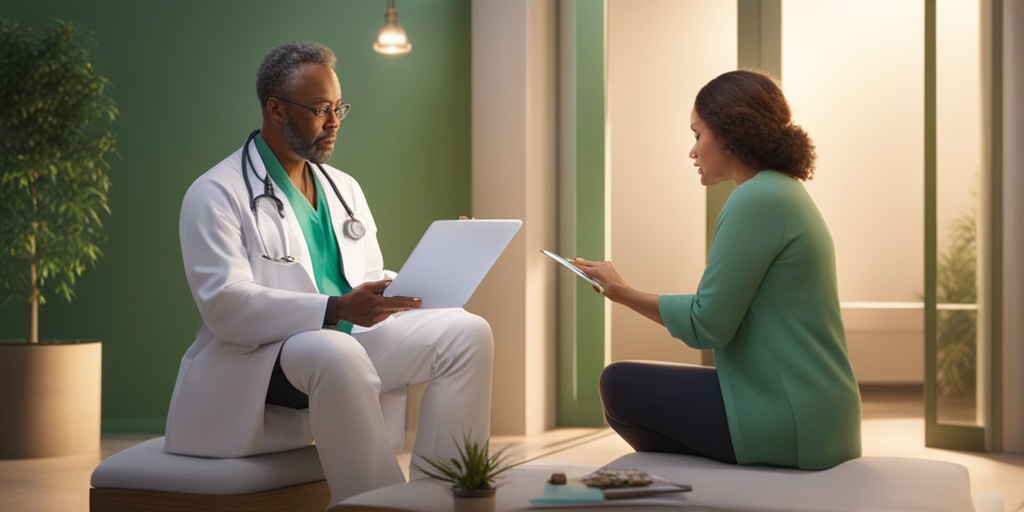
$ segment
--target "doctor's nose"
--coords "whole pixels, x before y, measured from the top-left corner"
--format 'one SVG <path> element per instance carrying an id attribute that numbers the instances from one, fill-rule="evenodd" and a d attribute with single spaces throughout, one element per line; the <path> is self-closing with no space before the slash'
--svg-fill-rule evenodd
<path id="1" fill-rule="evenodd" d="M 331 131 L 337 130 L 341 123 L 341 119 L 345 116 L 340 117 L 332 112 L 328 112 L 328 113 L 324 118 L 324 122 L 323 126 L 324 130 Z"/>

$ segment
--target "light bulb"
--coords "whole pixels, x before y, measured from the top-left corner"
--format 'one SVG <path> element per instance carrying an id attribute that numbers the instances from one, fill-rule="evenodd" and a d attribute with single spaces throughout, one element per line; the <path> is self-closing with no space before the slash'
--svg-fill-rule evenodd
<path id="1" fill-rule="evenodd" d="M 408 53 L 412 48 L 411 42 L 409 43 L 407 35 L 398 22 L 398 14 L 393 0 L 388 0 L 387 10 L 385 16 L 385 25 L 381 30 L 376 41 L 373 46 L 374 50 L 379 53 L 392 55 Z"/>

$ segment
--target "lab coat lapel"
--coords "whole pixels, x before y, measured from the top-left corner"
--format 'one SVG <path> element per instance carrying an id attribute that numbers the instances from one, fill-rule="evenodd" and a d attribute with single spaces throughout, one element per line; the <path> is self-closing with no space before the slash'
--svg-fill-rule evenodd
<path id="1" fill-rule="evenodd" d="M 346 210 L 331 184 L 322 173 L 332 171 L 324 166 L 322 171 L 318 168 L 314 172 L 324 193 L 331 215 L 332 226 L 338 243 L 345 277 L 350 286 L 354 287 L 362 283 L 365 279 L 363 273 L 364 259 L 360 248 L 356 241 L 344 234 L 344 223 L 350 219 Z M 355 200 L 344 183 L 339 180 L 338 172 L 332 176 L 339 193 L 343 195 L 349 206 L 355 211 L 356 207 Z"/>
<path id="2" fill-rule="evenodd" d="M 285 216 L 284 221 L 287 227 L 288 238 L 291 252 L 305 272 L 308 283 L 314 291 L 318 289 L 311 264 L 311 259 L 306 241 L 300 225 L 299 225 L 293 208 L 286 195 L 280 191 L 278 184 L 274 183 L 276 197 L 281 200 L 284 206 Z M 250 144 L 248 149 L 256 176 L 262 177 L 267 175 L 267 171 L 255 144 Z M 251 175 L 246 177 L 250 183 L 254 195 L 260 195 L 265 187 L 261 180 L 255 177 Z"/>
<path id="3" fill-rule="evenodd" d="M 308 246 L 303 233 L 291 204 L 283 194 L 279 194 L 285 206 L 285 220 L 288 226 L 289 238 L 291 246 L 291 251 L 305 271 L 310 283 L 314 289 L 318 289 L 311 264 L 311 258 Z"/>

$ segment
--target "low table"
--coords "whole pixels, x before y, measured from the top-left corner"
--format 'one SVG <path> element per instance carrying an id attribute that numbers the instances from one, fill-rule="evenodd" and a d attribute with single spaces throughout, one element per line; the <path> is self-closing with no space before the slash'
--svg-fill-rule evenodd
<path id="1" fill-rule="evenodd" d="M 824 471 L 808 471 L 762 466 L 737 466 L 692 456 L 651 453 L 632 453 L 619 458 L 603 467 L 619 469 L 639 468 L 669 481 L 692 485 L 693 491 L 640 499 L 614 500 L 585 506 L 605 510 L 636 510 L 640 508 L 684 508 L 689 511 L 739 511 L 820 512 L 824 511 L 963 512 L 975 511 L 968 471 L 964 466 L 936 460 L 890 457 L 861 457 Z M 388 511 L 449 512 L 452 508 L 451 492 L 443 485 L 428 478 L 375 490 L 351 498 L 332 510 L 348 512 Z M 595 468 L 522 465 L 507 472 L 498 480 L 503 482 L 497 493 L 496 511 L 540 510 L 531 506 L 529 500 L 541 496 L 548 476 L 554 471 L 564 472 L 571 478 L 587 474 Z"/>
<path id="2" fill-rule="evenodd" d="M 392 511 L 427 512 L 451 512 L 453 508 L 452 494 L 445 484 L 426 478 L 421 478 L 406 483 L 389 486 L 355 496 L 332 508 L 329 512 L 378 512 L 386 510 Z M 591 472 L 596 468 L 575 467 L 529 466 L 525 465 L 511 469 L 498 477 L 498 489 L 496 495 L 496 511 L 532 510 L 528 499 L 542 496 L 547 478 L 553 472 L 565 472 L 569 477 L 585 475 Z"/>

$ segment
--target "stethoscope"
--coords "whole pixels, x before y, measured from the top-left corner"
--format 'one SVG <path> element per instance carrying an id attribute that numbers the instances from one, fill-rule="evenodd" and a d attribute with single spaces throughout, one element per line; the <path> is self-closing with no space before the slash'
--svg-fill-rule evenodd
<path id="1" fill-rule="evenodd" d="M 296 263 L 296 259 L 291 255 L 290 246 L 284 225 L 285 210 L 283 201 L 275 195 L 273 183 L 267 171 L 262 179 L 257 174 L 249 152 L 249 148 L 253 140 L 260 130 L 256 129 L 248 136 L 242 150 L 242 173 L 250 201 L 250 206 L 256 221 L 258 234 L 264 252 L 263 258 L 277 263 L 292 264 Z M 281 257 L 274 257 L 270 256 L 259 225 L 258 204 L 260 199 L 269 199 L 276 208 L 278 216 L 269 216 L 275 220 L 280 234 L 285 255 Z M 355 217 L 354 213 L 341 194 L 333 179 L 326 172 L 321 164 L 316 164 L 321 174 L 326 178 L 345 210 L 349 218 L 344 222 L 342 230 L 345 236 L 355 241 L 364 237 L 366 233 L 365 225 Z M 264 190 L 262 194 L 255 196 L 247 175 L 250 168 L 255 178 L 263 182 Z"/>

